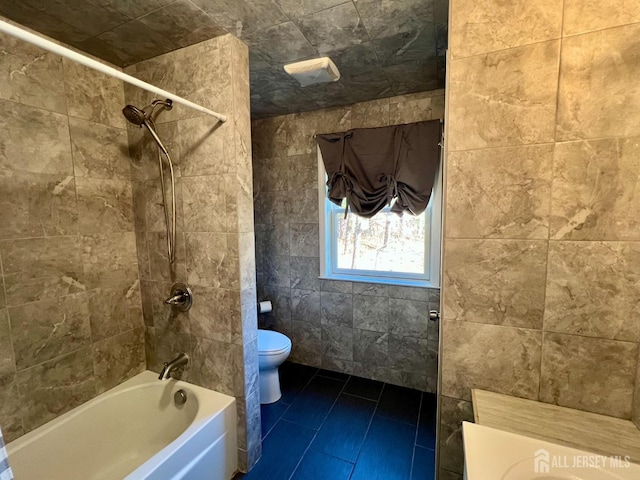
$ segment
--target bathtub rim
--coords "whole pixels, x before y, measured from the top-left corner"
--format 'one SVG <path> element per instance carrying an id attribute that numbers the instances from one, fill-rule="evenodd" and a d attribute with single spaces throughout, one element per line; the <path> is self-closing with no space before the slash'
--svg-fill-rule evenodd
<path id="1" fill-rule="evenodd" d="M 106 401 L 113 397 L 126 392 L 162 382 L 164 386 L 178 387 L 182 385 L 186 388 L 193 391 L 198 397 L 199 405 L 195 416 L 189 425 L 179 436 L 148 459 L 145 463 L 154 459 L 161 453 L 173 446 L 177 448 L 185 443 L 192 435 L 203 427 L 207 419 L 223 414 L 226 409 L 233 405 L 234 412 L 236 408 L 236 398 L 231 396 L 177 379 L 159 380 L 155 372 L 145 370 L 120 384 L 94 397 L 86 402 L 39 426 L 6 445 L 10 463 L 12 454 L 21 450 L 45 435 L 51 430 L 58 428 L 89 409 Z M 202 401 L 205 396 L 216 397 L 222 404 L 215 409 L 211 407 L 207 408 L 207 403 Z"/>

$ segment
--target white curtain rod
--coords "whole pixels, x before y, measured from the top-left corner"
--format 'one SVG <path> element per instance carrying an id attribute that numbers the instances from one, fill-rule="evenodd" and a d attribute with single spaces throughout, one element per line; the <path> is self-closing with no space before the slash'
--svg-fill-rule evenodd
<path id="1" fill-rule="evenodd" d="M 0 20 L 0 31 L 24 41 L 81 64 L 85 66 L 133 85 L 190 108 L 217 118 L 220 122 L 226 122 L 227 116 L 215 112 L 183 98 L 126 74 L 116 69 L 41 37 L 4 21 Z"/>

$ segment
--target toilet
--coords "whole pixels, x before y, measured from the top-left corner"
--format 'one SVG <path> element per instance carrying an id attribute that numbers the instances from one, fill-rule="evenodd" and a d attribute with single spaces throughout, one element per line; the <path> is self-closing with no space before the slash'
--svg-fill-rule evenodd
<path id="1" fill-rule="evenodd" d="M 288 357 L 290 353 L 292 344 L 290 339 L 285 335 L 275 331 L 258 329 L 259 372 L 260 404 L 269 404 L 278 401 L 281 397 L 281 392 L 278 368 Z"/>

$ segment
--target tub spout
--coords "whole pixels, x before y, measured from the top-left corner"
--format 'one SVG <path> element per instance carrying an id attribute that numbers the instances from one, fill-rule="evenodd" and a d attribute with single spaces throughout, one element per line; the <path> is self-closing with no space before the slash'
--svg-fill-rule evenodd
<path id="1" fill-rule="evenodd" d="M 164 363 L 164 367 L 159 375 L 159 380 L 164 380 L 169 379 L 172 371 L 178 368 L 187 364 L 189 360 L 188 355 L 184 353 L 180 353 L 177 357 L 168 363 Z"/>

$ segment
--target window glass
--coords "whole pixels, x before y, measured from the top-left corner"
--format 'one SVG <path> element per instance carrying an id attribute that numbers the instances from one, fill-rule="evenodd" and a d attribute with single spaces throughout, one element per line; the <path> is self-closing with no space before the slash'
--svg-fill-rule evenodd
<path id="1" fill-rule="evenodd" d="M 401 285 L 439 287 L 441 212 L 441 201 L 440 196 L 442 181 L 439 173 L 430 202 L 425 212 L 417 216 L 405 214 L 401 216 L 390 211 L 390 206 L 384 209 L 371 218 L 363 218 L 350 211 L 345 217 L 346 200 L 340 205 L 335 205 L 326 198 L 326 175 L 324 171 L 321 155 L 318 148 L 319 162 L 319 181 L 321 278 Z"/>

